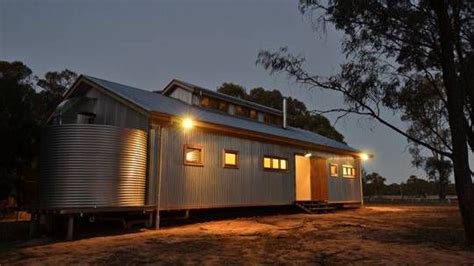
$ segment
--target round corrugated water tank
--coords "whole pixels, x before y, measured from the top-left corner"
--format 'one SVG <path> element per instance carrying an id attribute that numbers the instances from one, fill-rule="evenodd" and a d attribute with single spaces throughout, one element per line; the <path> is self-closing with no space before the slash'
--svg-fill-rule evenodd
<path id="1" fill-rule="evenodd" d="M 66 124 L 46 127 L 42 133 L 40 163 L 39 196 L 39 208 L 77 208 L 100 207 L 120 207 L 143 206 L 145 201 L 147 146 L 147 134 L 143 130 L 123 128 L 108 125 L 88 124 Z"/>

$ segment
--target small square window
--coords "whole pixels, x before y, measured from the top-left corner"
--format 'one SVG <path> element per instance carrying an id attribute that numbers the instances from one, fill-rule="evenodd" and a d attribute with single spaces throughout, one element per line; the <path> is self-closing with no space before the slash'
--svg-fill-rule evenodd
<path id="1" fill-rule="evenodd" d="M 330 176 L 337 177 L 339 175 L 338 172 L 338 165 L 336 164 L 330 164 Z"/>
<path id="2" fill-rule="evenodd" d="M 224 167 L 229 168 L 238 168 L 239 160 L 239 156 L 238 151 L 224 150 Z"/>
<path id="3" fill-rule="evenodd" d="M 203 150 L 201 147 L 186 145 L 184 145 L 184 164 L 187 165 L 198 166 L 202 166 L 203 164 Z"/>
<path id="4" fill-rule="evenodd" d="M 283 159 L 280 159 L 280 169 L 283 170 L 287 170 L 287 160 Z"/>

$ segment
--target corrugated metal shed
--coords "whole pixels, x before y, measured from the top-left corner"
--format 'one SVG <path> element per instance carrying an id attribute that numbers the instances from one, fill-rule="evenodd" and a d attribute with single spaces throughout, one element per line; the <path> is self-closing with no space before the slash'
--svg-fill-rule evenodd
<path id="1" fill-rule="evenodd" d="M 89 76 L 84 75 L 80 76 L 125 99 L 149 112 L 157 112 L 175 116 L 191 115 L 194 119 L 205 122 L 227 126 L 239 129 L 249 130 L 263 134 L 286 138 L 309 143 L 352 152 L 359 152 L 359 151 L 345 144 L 306 130 L 290 127 L 285 129 L 280 127 L 270 125 L 263 123 L 228 115 L 217 113 L 186 104 L 180 101 L 160 94 L 97 78 Z"/>

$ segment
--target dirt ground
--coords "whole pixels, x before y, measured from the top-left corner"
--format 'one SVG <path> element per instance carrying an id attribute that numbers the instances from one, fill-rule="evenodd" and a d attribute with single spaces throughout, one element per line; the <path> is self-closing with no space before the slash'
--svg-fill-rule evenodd
<path id="1" fill-rule="evenodd" d="M 474 264 L 474 250 L 462 244 L 462 230 L 458 211 L 456 207 L 448 206 L 411 206 L 389 205 L 370 205 L 362 209 L 339 211 L 324 214 L 312 215 L 300 213 L 227 219 L 193 223 L 185 225 L 169 225 L 160 231 L 144 230 L 138 232 L 107 236 L 92 237 L 69 242 L 54 242 L 42 240 L 32 240 L 28 242 L 11 243 L 0 252 L 0 265 L 19 264 L 137 264 L 147 263 L 216 264 L 306 263 L 321 264 Z"/>

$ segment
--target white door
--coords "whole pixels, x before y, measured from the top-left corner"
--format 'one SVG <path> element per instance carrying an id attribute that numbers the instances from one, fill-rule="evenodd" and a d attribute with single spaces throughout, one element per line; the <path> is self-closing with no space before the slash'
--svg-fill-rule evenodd
<path id="1" fill-rule="evenodd" d="M 295 155 L 295 173 L 296 195 L 296 200 L 299 201 L 311 200 L 311 188 L 310 159 L 300 155 Z"/>

